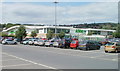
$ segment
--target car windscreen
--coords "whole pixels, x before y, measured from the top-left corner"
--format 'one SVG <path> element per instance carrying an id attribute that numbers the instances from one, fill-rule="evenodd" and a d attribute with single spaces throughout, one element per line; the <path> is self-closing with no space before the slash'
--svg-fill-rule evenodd
<path id="1" fill-rule="evenodd" d="M 114 43 L 110 42 L 105 45 L 114 45 Z"/>

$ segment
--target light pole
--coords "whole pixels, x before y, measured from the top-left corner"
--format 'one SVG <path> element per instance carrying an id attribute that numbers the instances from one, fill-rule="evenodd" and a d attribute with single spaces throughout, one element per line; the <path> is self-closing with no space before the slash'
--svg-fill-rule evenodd
<path id="1" fill-rule="evenodd" d="M 54 3 L 55 5 L 55 37 L 56 39 L 57 28 L 56 30 L 57 26 L 57 3 L 59 3 L 55 1 Z"/>

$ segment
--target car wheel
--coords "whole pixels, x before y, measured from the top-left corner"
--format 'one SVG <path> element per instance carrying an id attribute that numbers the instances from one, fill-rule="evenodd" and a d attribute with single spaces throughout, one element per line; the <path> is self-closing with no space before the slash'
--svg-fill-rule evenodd
<path id="1" fill-rule="evenodd" d="M 117 50 L 116 48 L 115 53 L 118 53 L 118 49 Z"/>
<path id="2" fill-rule="evenodd" d="M 13 44 L 18 44 L 16 42 Z"/>
<path id="3" fill-rule="evenodd" d="M 96 49 L 99 50 L 100 50 L 100 46 L 99 48 Z"/>
<path id="4" fill-rule="evenodd" d="M 89 46 L 88 48 L 87 46 L 86 50 L 90 50 Z"/>
<path id="5" fill-rule="evenodd" d="M 25 44 L 28 45 L 28 42 Z"/>
<path id="6" fill-rule="evenodd" d="M 9 43 L 5 42 L 4 45 Z"/>
<path id="7" fill-rule="evenodd" d="M 105 51 L 105 53 L 108 53 L 108 51 Z"/>

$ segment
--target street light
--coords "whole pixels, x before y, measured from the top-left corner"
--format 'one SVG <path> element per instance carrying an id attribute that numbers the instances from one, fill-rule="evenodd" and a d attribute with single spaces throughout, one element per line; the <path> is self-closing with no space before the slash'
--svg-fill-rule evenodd
<path id="1" fill-rule="evenodd" d="M 57 28 L 56 30 L 57 26 L 56 28 L 57 24 L 57 10 L 56 12 L 57 8 L 57 3 L 59 3 L 55 1 L 54 3 L 55 5 L 55 38 L 56 36 Z"/>

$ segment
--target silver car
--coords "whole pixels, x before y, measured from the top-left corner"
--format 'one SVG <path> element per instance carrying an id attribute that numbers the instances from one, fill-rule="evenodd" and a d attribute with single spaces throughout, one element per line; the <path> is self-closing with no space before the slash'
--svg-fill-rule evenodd
<path id="1" fill-rule="evenodd" d="M 2 44 L 17 44 L 17 42 L 13 40 L 9 39 L 4 39 L 2 42 Z"/>
<path id="2" fill-rule="evenodd" d="M 40 39 L 36 41 L 35 40 L 34 45 L 40 45 L 40 46 L 45 44 L 45 40 L 42 40 Z"/>
<path id="3" fill-rule="evenodd" d="M 30 39 L 28 42 L 29 45 L 33 45 L 36 40 L 37 42 L 37 39 Z"/>

